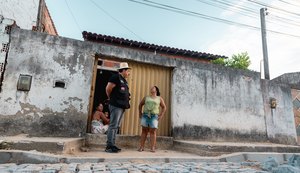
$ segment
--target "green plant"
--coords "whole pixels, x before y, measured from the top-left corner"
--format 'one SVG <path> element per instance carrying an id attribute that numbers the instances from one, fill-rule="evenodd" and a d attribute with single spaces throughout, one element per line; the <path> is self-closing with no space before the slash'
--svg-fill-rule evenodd
<path id="1" fill-rule="evenodd" d="M 247 70 L 251 63 L 250 58 L 247 52 L 243 52 L 241 53 L 236 55 L 232 55 L 232 58 L 230 59 L 219 58 L 215 60 L 212 60 L 212 63 L 215 64 L 223 65 L 224 66 L 233 68 Z"/>

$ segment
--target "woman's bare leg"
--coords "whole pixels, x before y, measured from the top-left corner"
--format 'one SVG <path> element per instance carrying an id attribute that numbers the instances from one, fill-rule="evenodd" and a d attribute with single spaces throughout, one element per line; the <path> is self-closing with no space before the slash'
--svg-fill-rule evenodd
<path id="1" fill-rule="evenodd" d="M 150 135 L 151 149 L 150 151 L 153 152 L 155 152 L 156 142 L 156 129 L 154 128 L 150 128 L 149 132 L 150 130 Z"/>
<path id="2" fill-rule="evenodd" d="M 147 127 L 142 127 L 142 132 L 140 142 L 140 148 L 137 150 L 140 151 L 140 152 L 144 150 L 144 147 L 148 132 L 149 132 L 149 128 Z"/>

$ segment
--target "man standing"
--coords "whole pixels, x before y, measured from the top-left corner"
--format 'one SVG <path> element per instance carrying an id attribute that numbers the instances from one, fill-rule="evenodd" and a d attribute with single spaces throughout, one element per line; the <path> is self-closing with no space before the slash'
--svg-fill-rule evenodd
<path id="1" fill-rule="evenodd" d="M 114 75 L 110 78 L 106 87 L 106 93 L 108 97 L 109 101 L 110 121 L 109 127 L 107 133 L 107 145 L 105 151 L 111 153 L 116 153 L 121 151 L 122 150 L 115 145 L 115 141 L 116 135 L 120 126 L 125 110 L 130 108 L 129 99 L 130 101 L 130 96 L 128 84 L 126 80 L 130 74 L 130 69 L 131 69 L 126 62 L 122 62 L 121 64 L 120 62 L 120 66 L 118 69 L 119 73 Z"/>

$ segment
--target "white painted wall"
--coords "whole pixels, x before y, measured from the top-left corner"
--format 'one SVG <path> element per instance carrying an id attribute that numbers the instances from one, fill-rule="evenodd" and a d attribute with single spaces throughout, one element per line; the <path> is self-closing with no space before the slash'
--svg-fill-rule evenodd
<path id="1" fill-rule="evenodd" d="M 75 134 L 84 131 L 86 127 L 89 100 L 92 76 L 92 70 L 95 52 L 104 56 L 118 58 L 123 61 L 131 60 L 143 63 L 152 63 L 165 66 L 174 67 L 172 82 L 171 108 L 172 130 L 174 137 L 186 136 L 196 140 L 206 139 L 210 140 L 215 137 L 225 141 L 229 139 L 250 141 L 250 138 L 265 141 L 272 139 L 281 143 L 294 144 L 296 140 L 296 132 L 292 112 L 292 100 L 289 87 L 270 82 L 261 81 L 260 74 L 256 72 L 237 70 L 209 64 L 197 63 L 180 59 L 173 59 L 147 52 L 99 43 L 84 42 L 15 28 L 11 35 L 11 41 L 7 64 L 0 99 L 0 133 L 5 134 L 9 127 L 19 128 L 17 132 L 28 132 L 33 134 L 39 130 L 46 135 L 54 135 L 52 124 L 59 123 L 54 128 L 63 128 L 56 130 L 60 133 Z M 27 74 L 33 76 L 32 86 L 30 92 L 16 91 L 19 74 Z M 270 97 L 276 98 L 279 104 L 272 120 L 271 117 L 269 101 Z M 67 85 L 65 89 L 52 87 L 55 79 L 64 79 Z"/>
<path id="2" fill-rule="evenodd" d="M 173 118 L 173 127 L 187 125 L 203 126 L 214 129 L 234 130 L 239 131 L 242 133 L 250 133 L 254 130 L 264 134 L 266 131 L 264 116 L 264 106 L 260 88 L 260 79 L 254 76 L 236 75 L 234 72 L 230 73 L 230 70 L 225 73 L 221 71 L 201 69 L 201 65 L 199 68 L 179 68 L 174 71 L 174 92 L 173 97 L 175 101 L 173 111 L 175 115 Z"/>
<path id="3" fill-rule="evenodd" d="M 290 136 L 296 139 L 297 138 L 295 122 L 293 108 L 293 102 L 291 91 L 291 85 L 286 85 L 282 83 L 275 83 L 271 81 L 266 81 L 266 80 L 262 82 L 262 87 L 265 104 L 266 126 L 267 128 L 268 138 L 276 142 L 282 140 L 289 141 L 289 143 L 293 143 L 292 138 L 288 138 L 287 136 Z M 275 97 L 277 105 L 273 110 L 270 106 L 270 99 Z M 292 81 L 297 81 L 296 79 Z M 298 80 L 299 82 L 299 75 Z"/>
<path id="4" fill-rule="evenodd" d="M 82 46 L 84 42 L 75 40 L 52 36 L 42 33 L 33 32 L 19 29 L 14 29 L 11 34 L 10 50 L 9 50 L 2 88 L 0 95 L 0 116 L 2 119 L 0 130 L 3 134 L 4 129 L 2 129 L 6 122 L 15 122 L 10 125 L 14 125 L 17 132 L 23 131 L 25 133 L 40 135 L 71 136 L 75 136 L 81 133 L 85 133 L 89 107 L 89 103 L 92 75 L 92 70 L 94 59 L 90 53 Z M 32 82 L 30 91 L 17 91 L 17 84 L 20 74 L 32 76 Z M 55 80 L 65 80 L 66 88 L 53 88 Z M 6 134 L 14 132 L 12 130 Z"/>
<path id="5" fill-rule="evenodd" d="M 15 20 L 17 25 L 21 28 L 24 29 L 31 30 L 32 26 L 36 26 L 39 4 L 39 0 L 0 0 L 0 15 L 4 16 L 4 18 L 7 18 Z"/>
<path id="6" fill-rule="evenodd" d="M 68 109 L 72 105 L 76 109 L 86 114 L 88 110 L 89 97 L 90 91 L 90 86 L 87 80 L 91 78 L 91 76 L 86 77 L 83 64 L 79 64 L 79 62 L 87 61 L 90 57 L 85 54 L 75 54 L 78 50 L 70 44 L 71 45 L 60 46 L 64 44 L 58 40 L 55 44 L 50 36 L 45 37 L 44 40 L 35 40 L 21 41 L 23 37 L 29 37 L 24 35 L 19 35 L 13 39 L 13 41 L 11 49 L 16 51 L 10 51 L 7 66 L 7 70 L 5 73 L 5 81 L 2 88 L 1 99 L 9 100 L 0 105 L 1 113 L 3 115 L 10 115 L 15 114 L 22 109 L 20 103 L 29 103 L 36 106 L 39 110 L 49 109 L 53 112 L 62 112 Z M 32 75 L 33 78 L 30 92 L 17 91 L 16 86 L 20 74 Z M 66 83 L 66 89 L 53 87 L 54 81 L 57 79 L 63 79 Z M 19 44 L 15 42 L 21 42 Z"/>

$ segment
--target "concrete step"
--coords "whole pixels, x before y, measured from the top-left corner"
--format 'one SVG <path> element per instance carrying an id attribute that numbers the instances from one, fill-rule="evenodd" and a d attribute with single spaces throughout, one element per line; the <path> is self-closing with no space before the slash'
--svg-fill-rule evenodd
<path id="1" fill-rule="evenodd" d="M 93 151 L 93 149 L 98 149 L 99 151 L 103 151 L 106 145 L 106 135 L 96 134 L 86 134 L 85 138 L 70 138 L 48 137 L 30 137 L 26 135 L 9 136 L 0 138 L 0 150 L 19 150 L 28 151 L 32 150 L 49 153 L 60 154 L 72 154 L 83 151 Z M 174 140 L 170 137 L 157 136 L 157 150 L 170 150 L 194 154 L 201 156 L 218 156 L 231 153 L 242 152 L 265 152 L 288 153 L 300 153 L 300 146 L 287 145 L 270 143 L 258 143 L 220 142 L 198 141 Z M 131 150 L 136 151 L 139 146 L 140 140 L 140 136 L 138 135 L 133 136 L 123 135 L 117 135 L 116 143 L 118 147 Z M 150 147 L 149 137 L 146 142 L 145 148 L 147 151 Z"/>
<path id="2" fill-rule="evenodd" d="M 267 143 L 258 143 L 250 142 L 252 143 L 226 142 L 218 142 L 198 141 L 173 140 L 173 149 L 178 151 L 197 154 L 201 156 L 215 156 L 232 153 L 241 152 L 266 152 L 287 153 L 300 153 L 300 146 L 288 145 L 281 144 Z"/>
<path id="3" fill-rule="evenodd" d="M 132 149 L 136 149 L 139 147 L 140 143 L 140 136 L 138 135 L 117 135 L 116 138 L 116 145 L 120 147 Z M 105 148 L 107 139 L 107 136 L 102 134 L 93 134 L 90 133 L 86 134 L 85 146 L 88 147 L 101 147 Z M 156 148 L 159 149 L 171 149 L 173 145 L 173 138 L 171 137 L 158 136 L 157 139 Z M 149 135 L 145 143 L 145 148 L 150 148 L 150 140 Z"/>
<path id="4" fill-rule="evenodd" d="M 5 150 L 20 150 L 29 151 L 34 150 L 38 151 L 43 152 L 58 154 L 71 154 L 75 152 L 80 151 L 80 147 L 84 145 L 84 139 L 82 138 L 71 138 L 49 137 L 30 137 L 25 134 L 21 134 L 23 135 L 1 137 L 0 140 L 0 149 Z"/>

